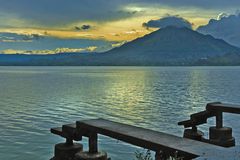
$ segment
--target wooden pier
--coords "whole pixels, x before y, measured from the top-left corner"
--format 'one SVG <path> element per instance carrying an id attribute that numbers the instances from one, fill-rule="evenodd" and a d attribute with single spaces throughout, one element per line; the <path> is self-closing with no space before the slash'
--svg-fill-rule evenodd
<path id="1" fill-rule="evenodd" d="M 130 144 L 148 149 L 156 153 L 155 159 L 157 160 L 164 159 L 162 153 L 168 155 L 173 155 L 177 152 L 179 157 L 184 157 L 184 159 L 209 160 L 235 160 L 240 159 L 240 148 L 235 146 L 235 141 L 233 137 L 231 137 L 231 133 L 228 129 L 222 129 L 222 112 L 236 113 L 240 113 L 240 108 L 239 106 L 216 103 L 209 103 L 206 107 L 205 111 L 190 116 L 190 120 L 184 121 L 178 124 L 183 125 L 187 128 L 192 127 L 190 134 L 197 133 L 196 126 L 204 123 L 210 117 L 216 117 L 216 125 L 217 129 L 214 128 L 214 139 L 207 140 L 205 139 L 199 139 L 195 140 L 195 135 L 190 139 L 176 136 L 161 132 L 151 130 L 135 126 L 124 124 L 103 119 L 96 119 L 77 121 L 73 124 L 64 125 L 59 128 L 52 128 L 51 132 L 65 138 L 67 146 L 74 145 L 73 141 L 81 141 L 83 137 L 88 137 L 89 141 L 89 150 L 83 154 L 87 157 L 83 158 L 80 152 L 79 157 L 74 159 L 84 160 L 93 159 L 106 160 L 107 155 L 98 151 L 98 135 L 104 135 Z M 56 155 L 55 156 L 55 160 L 65 160 Z M 223 133 L 225 137 L 220 137 L 221 141 L 218 141 L 219 135 L 222 136 Z M 228 148 L 222 146 L 231 144 L 232 147 L 228 146 Z M 72 157 L 76 156 L 76 153 L 72 153 Z M 223 139 L 227 137 L 229 139 Z"/>

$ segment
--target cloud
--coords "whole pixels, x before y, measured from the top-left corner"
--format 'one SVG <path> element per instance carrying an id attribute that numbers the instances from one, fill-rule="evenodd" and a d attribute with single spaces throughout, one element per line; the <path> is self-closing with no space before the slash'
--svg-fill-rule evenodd
<path id="1" fill-rule="evenodd" d="M 187 20 L 182 18 L 183 17 L 175 16 L 169 16 L 159 19 L 155 20 L 151 20 L 146 23 L 143 23 L 143 27 L 150 28 L 148 27 L 153 28 L 163 28 L 168 26 L 183 27 L 192 28 L 192 24 L 188 21 Z"/>
<path id="2" fill-rule="evenodd" d="M 36 40 L 36 41 L 44 38 L 44 36 L 37 34 L 20 34 L 10 33 L 0 32 L 0 42 L 6 42 L 10 43 L 13 42 L 11 43 L 18 42 L 31 42 L 35 40 Z"/>
<path id="3" fill-rule="evenodd" d="M 171 6 L 176 7 L 194 7 L 199 8 L 218 9 L 235 8 L 239 8 L 240 4 L 240 1 L 238 0 L 197 0 L 199 1 L 191 0 L 160 0 L 162 1 L 156 0 L 140 0 L 140 2 L 158 4 Z"/>
<path id="4" fill-rule="evenodd" d="M 44 53 L 55 53 L 59 51 L 55 51 L 57 47 L 58 48 L 62 49 L 67 48 L 69 52 L 73 52 L 79 51 L 80 53 L 80 50 L 76 50 L 74 51 L 74 49 L 85 49 L 84 51 L 104 52 L 105 51 L 112 48 L 111 45 L 116 42 L 107 41 L 102 39 L 100 40 L 89 39 L 85 38 L 81 39 L 70 38 L 66 39 L 48 36 L 44 35 L 32 34 L 25 34 L 27 35 L 14 33 L 0 32 L 0 51 L 1 51 L 5 50 L 6 52 L 20 53 L 15 51 L 23 51 L 21 53 L 28 51 L 47 51 Z M 93 46 L 95 47 L 97 48 L 93 48 Z M 38 52 L 33 52 L 36 53 Z"/>
<path id="5" fill-rule="evenodd" d="M 90 29 L 92 27 L 89 25 L 82 25 L 81 29 L 86 30 Z"/>
<path id="6" fill-rule="evenodd" d="M 209 34 L 217 38 L 223 39 L 224 40 L 233 45 L 239 46 L 240 48 L 240 14 L 230 15 L 226 15 L 228 14 L 221 13 L 219 17 L 218 15 L 217 21 L 216 19 L 211 19 L 207 25 L 201 26 L 196 30 L 199 32 L 205 34 Z"/>
<path id="7" fill-rule="evenodd" d="M 83 22 L 86 21 L 109 21 L 133 16 L 137 12 L 130 12 L 123 10 L 123 6 L 131 3 L 127 0 L 110 0 L 112 1 L 106 0 L 99 0 L 95 1 L 91 0 L 41 0 L 21 0 L 21 2 L 18 0 L 0 0 L 1 4 L 0 7 L 0 15 L 3 14 L 8 16 L 7 19 L 23 19 L 34 23 L 28 23 L 31 25 L 36 24 L 46 26 L 66 25 L 66 22 L 70 24 L 79 21 Z M 11 15 L 8 14 L 11 13 Z"/>
<path id="8" fill-rule="evenodd" d="M 221 13 L 217 16 L 217 20 L 220 20 L 225 17 L 228 17 L 228 14 L 226 13 Z"/>
<path id="9" fill-rule="evenodd" d="M 121 42 L 113 43 L 112 46 L 113 48 L 122 46 L 123 44 L 127 43 L 127 41 L 123 41 Z"/>
<path id="10" fill-rule="evenodd" d="M 98 48 L 95 46 L 89 46 L 91 47 L 83 48 L 58 48 L 51 50 L 17 50 L 11 49 L 1 50 L 0 53 L 7 54 L 51 54 L 68 53 L 77 53 L 88 52 L 92 52 L 96 50 Z"/>
<path id="11" fill-rule="evenodd" d="M 74 26 L 75 30 L 79 31 L 84 30 L 88 30 L 92 28 L 92 26 L 87 24 L 82 25 L 81 27 L 75 26 L 75 28 Z"/>
<path id="12" fill-rule="evenodd" d="M 13 23 L 17 23 L 22 26 L 28 22 L 28 25 L 37 25 L 35 24 L 46 26 L 66 25 L 66 23 L 73 23 L 77 21 L 109 21 L 118 19 L 122 19 L 133 16 L 137 16 L 138 10 L 134 10 L 128 11 L 123 9 L 127 6 L 145 6 L 159 7 L 164 6 L 176 8 L 186 7 L 201 8 L 205 8 L 217 9 L 224 8 L 235 8 L 240 6 L 240 0 L 202 0 L 198 1 L 188 0 L 160 0 L 162 1 L 156 0 L 102 0 L 20 0 L 0 0 L 0 15 L 2 14 L 6 15 L 4 19 L 5 19 L 9 22 L 7 25 L 14 26 Z"/>

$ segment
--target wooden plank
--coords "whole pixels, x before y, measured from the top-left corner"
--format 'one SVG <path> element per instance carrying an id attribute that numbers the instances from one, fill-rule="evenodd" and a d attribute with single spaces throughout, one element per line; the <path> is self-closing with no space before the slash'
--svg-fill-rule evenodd
<path id="1" fill-rule="evenodd" d="M 67 124 L 62 126 L 62 130 L 66 138 L 68 138 L 72 139 L 76 141 L 80 141 L 82 140 L 82 136 L 81 135 L 77 135 L 76 132 L 76 123 L 72 123 L 74 124 Z"/>
<path id="2" fill-rule="evenodd" d="M 72 124 L 68 124 L 61 126 L 63 127 L 51 128 L 51 133 L 55 134 L 67 139 L 78 141 L 82 140 L 82 135 L 77 135 L 76 132 L 76 123 Z"/>
<path id="3" fill-rule="evenodd" d="M 102 119 L 92 119 L 94 120 L 77 121 L 77 129 L 80 135 L 82 131 L 94 132 L 100 134 L 132 144 L 141 147 L 155 151 L 161 150 L 168 153 L 173 153 L 177 150 L 180 155 L 189 156 L 186 158 L 195 158 L 199 156 L 209 155 L 209 156 L 213 154 L 214 157 L 217 153 L 221 153 L 225 148 L 205 143 L 184 138 L 171 135 L 164 133 L 151 130 L 119 123 L 106 120 Z"/>
<path id="4" fill-rule="evenodd" d="M 51 128 L 50 132 L 51 130 L 51 134 L 52 133 L 56 135 L 58 135 L 63 137 L 62 127 L 59 127 L 55 128 Z"/>
<path id="5" fill-rule="evenodd" d="M 222 112 L 231 113 L 240 114 L 240 106 L 238 105 L 231 104 L 217 103 L 209 103 L 208 105 L 207 103 L 206 110 L 213 112 Z"/>
<path id="6" fill-rule="evenodd" d="M 182 121 L 177 124 L 180 125 L 184 125 L 185 128 L 192 127 L 207 123 L 207 119 L 211 117 L 215 116 L 215 114 L 213 114 L 209 111 L 205 111 L 207 110 L 201 112 L 195 113 L 190 115 L 190 120 Z"/>

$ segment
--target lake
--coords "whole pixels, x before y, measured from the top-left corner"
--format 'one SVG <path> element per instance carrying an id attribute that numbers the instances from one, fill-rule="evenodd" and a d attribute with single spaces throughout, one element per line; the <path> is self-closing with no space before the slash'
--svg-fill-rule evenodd
<path id="1" fill-rule="evenodd" d="M 1 159 L 10 160 L 49 160 L 53 155 L 53 149 L 54 145 L 65 140 L 50 133 L 49 129 L 52 127 L 57 127 L 67 123 L 73 123 L 78 120 L 93 118 L 103 118 L 132 125 L 138 126 L 182 136 L 183 130 L 182 126 L 177 126 L 177 122 L 188 119 L 190 114 L 204 110 L 206 103 L 218 101 L 240 104 L 240 67 L 0 67 L 0 155 Z M 141 149 L 122 142 L 104 137 L 100 137 L 99 143 L 101 150 L 106 150 L 113 160 L 134 159 L 134 152 Z M 240 135 L 239 125 L 235 122 L 240 118 L 240 115 L 229 116 L 225 114 L 225 126 L 234 127 L 234 136 L 238 138 L 237 143 L 239 145 Z M 214 124 L 214 120 L 210 120 L 208 125 L 204 125 L 200 128 L 206 132 L 209 126 Z M 88 140 L 84 139 L 82 143 L 86 146 Z"/>

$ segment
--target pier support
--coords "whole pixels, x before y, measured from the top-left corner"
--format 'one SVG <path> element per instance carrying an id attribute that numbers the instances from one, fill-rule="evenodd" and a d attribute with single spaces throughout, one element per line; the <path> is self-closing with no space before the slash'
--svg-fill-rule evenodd
<path id="1" fill-rule="evenodd" d="M 206 109 L 205 111 L 200 112 L 190 115 L 190 120 L 182 121 L 177 124 L 182 125 L 186 128 L 192 127 L 192 129 L 185 129 L 184 134 L 184 138 L 187 138 L 200 141 L 224 147 L 231 147 L 235 146 L 235 139 L 232 135 L 232 128 L 228 127 L 224 127 L 223 122 L 223 112 L 230 113 L 240 114 L 240 106 L 231 105 L 227 104 L 223 104 L 219 102 L 214 102 L 216 103 L 211 103 L 207 104 Z M 202 124 L 207 123 L 207 119 L 215 116 L 216 120 L 216 126 L 212 127 L 209 128 L 209 139 L 207 139 L 203 138 L 203 133 L 197 130 L 197 126 Z"/>
<path id="2" fill-rule="evenodd" d="M 232 128 L 228 127 L 223 127 L 223 113 L 218 111 L 217 113 L 216 111 L 216 127 L 210 127 L 209 130 L 209 143 L 210 143 L 221 146 L 226 147 L 230 147 L 235 146 L 235 139 L 236 138 L 232 137 Z"/>
<path id="3" fill-rule="evenodd" d="M 230 147 L 235 146 L 235 139 L 236 138 L 232 137 L 232 128 L 228 127 L 223 127 L 219 128 L 215 127 L 210 127 L 209 130 L 209 143 L 225 147 Z"/>
<path id="4" fill-rule="evenodd" d="M 107 160 L 107 153 L 105 152 L 98 152 L 98 137 L 97 133 L 91 132 L 89 134 L 89 143 L 88 141 L 89 147 L 89 151 L 87 152 L 80 152 L 75 155 L 75 160 Z"/>
<path id="5" fill-rule="evenodd" d="M 75 154 L 83 151 L 83 145 L 78 143 L 73 143 L 73 139 L 74 140 L 78 141 L 82 139 L 82 137 L 81 135 L 77 136 L 75 133 L 76 129 L 75 124 L 70 124 L 68 125 L 64 125 L 61 127 L 57 128 L 53 128 L 51 129 L 51 133 L 58 135 L 66 139 L 66 142 L 64 143 L 60 143 L 55 145 L 54 152 L 54 157 L 50 160 L 74 160 L 75 156 Z"/>
<path id="6" fill-rule="evenodd" d="M 66 140 L 68 141 L 65 143 L 60 143 L 55 145 L 54 156 L 52 159 L 53 160 L 74 160 L 75 154 L 81 152 L 82 152 L 83 148 L 83 145 L 82 144 L 74 143 L 70 140 Z"/>
<path id="7" fill-rule="evenodd" d="M 196 126 L 193 126 L 192 129 L 186 129 L 185 128 L 183 137 L 186 138 L 192 139 L 195 140 L 201 141 L 203 136 L 204 136 L 204 133 L 198 130 Z"/>

